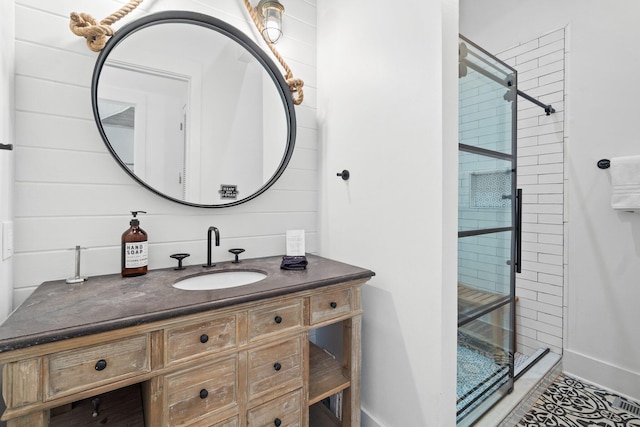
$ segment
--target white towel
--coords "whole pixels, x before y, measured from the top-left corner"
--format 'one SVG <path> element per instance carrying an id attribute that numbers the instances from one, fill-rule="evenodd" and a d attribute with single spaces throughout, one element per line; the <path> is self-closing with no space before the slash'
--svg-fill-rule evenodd
<path id="1" fill-rule="evenodd" d="M 612 191 L 611 204 L 613 209 L 629 211 L 640 211 L 640 155 L 636 156 L 616 157 L 611 158 L 610 166 L 612 179 Z"/>

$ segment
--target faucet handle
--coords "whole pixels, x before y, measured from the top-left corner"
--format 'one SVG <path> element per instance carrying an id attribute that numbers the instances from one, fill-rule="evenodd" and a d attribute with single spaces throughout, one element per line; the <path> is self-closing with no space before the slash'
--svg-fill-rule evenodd
<path id="1" fill-rule="evenodd" d="M 181 270 L 185 269 L 182 264 L 184 258 L 188 257 L 191 255 L 187 253 L 178 253 L 170 255 L 171 258 L 178 260 L 178 267 L 177 267 L 173 270 Z"/>
<path id="2" fill-rule="evenodd" d="M 240 263 L 239 256 L 241 253 L 245 252 L 245 249 L 239 248 L 235 248 L 233 249 L 232 249 L 227 250 L 231 253 L 235 255 L 235 260 L 231 262 L 233 263 Z"/>

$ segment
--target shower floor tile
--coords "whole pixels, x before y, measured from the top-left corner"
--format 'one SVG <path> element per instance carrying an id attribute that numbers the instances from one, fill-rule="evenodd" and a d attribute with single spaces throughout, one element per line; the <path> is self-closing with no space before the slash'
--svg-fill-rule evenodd
<path id="1" fill-rule="evenodd" d="M 517 425 L 517 427 L 640 427 L 640 417 L 624 410 L 612 407 L 617 395 L 614 393 L 576 379 L 562 373 L 534 404 L 532 408 Z"/>
<path id="2" fill-rule="evenodd" d="M 459 405 L 481 394 L 491 387 L 491 380 L 505 368 L 499 366 L 493 360 L 461 346 L 458 347 L 457 392 L 459 401 Z"/>
<path id="3" fill-rule="evenodd" d="M 494 359 L 495 355 L 486 348 L 482 349 L 487 346 L 477 342 L 460 332 L 458 336 L 457 361 L 457 421 L 461 420 L 466 416 L 488 396 L 501 387 L 507 380 L 508 366 L 500 366 Z"/>

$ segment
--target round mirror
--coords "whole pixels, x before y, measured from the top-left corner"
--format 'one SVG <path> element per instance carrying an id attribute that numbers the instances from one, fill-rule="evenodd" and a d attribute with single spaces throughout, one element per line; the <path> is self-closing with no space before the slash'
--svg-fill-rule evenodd
<path id="1" fill-rule="evenodd" d="M 294 106 L 289 89 L 279 70 L 262 49 L 237 29 L 215 18 L 194 12 L 168 11 L 146 16 L 125 26 L 110 39 L 98 58 L 92 79 L 92 102 L 94 118 L 104 142 L 121 167 L 143 186 L 168 199 L 188 205 L 202 207 L 226 207 L 243 203 L 261 194 L 281 176 L 293 153 L 296 126 Z"/>

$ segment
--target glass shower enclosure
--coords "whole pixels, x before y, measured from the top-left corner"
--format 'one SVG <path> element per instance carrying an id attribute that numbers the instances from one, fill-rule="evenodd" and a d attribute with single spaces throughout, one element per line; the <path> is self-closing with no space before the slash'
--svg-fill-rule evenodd
<path id="1" fill-rule="evenodd" d="M 519 268 L 520 203 L 521 195 L 516 186 L 516 156 L 517 72 L 461 35 L 459 45 L 459 107 L 458 298 L 457 395 L 457 426 L 471 426 L 498 400 L 513 389 L 514 374 L 515 274 Z"/>

